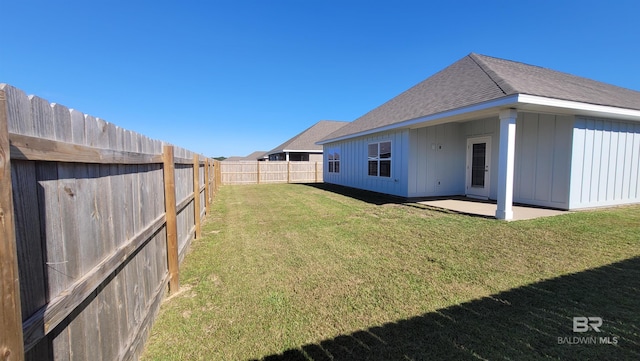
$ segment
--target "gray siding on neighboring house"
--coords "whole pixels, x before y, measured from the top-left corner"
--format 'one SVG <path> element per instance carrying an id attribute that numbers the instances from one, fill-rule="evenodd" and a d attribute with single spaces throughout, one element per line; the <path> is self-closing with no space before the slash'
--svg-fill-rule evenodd
<path id="1" fill-rule="evenodd" d="M 573 129 L 573 140 L 571 170 L 571 190 L 569 204 L 571 209 L 613 205 L 640 202 L 640 124 L 582 117 L 576 117 Z"/>
<path id="2" fill-rule="evenodd" d="M 322 162 L 323 160 L 323 154 L 321 153 L 309 153 L 309 161 L 312 162 Z"/>
<path id="3" fill-rule="evenodd" d="M 378 133 L 374 135 L 356 138 L 344 141 L 324 144 L 325 149 L 338 148 L 340 152 L 340 173 L 328 173 L 328 166 L 327 151 L 324 152 L 323 169 L 324 182 L 405 197 L 407 196 L 407 188 L 408 140 L 409 130 L 399 130 L 390 132 Z M 392 150 L 391 177 L 376 177 L 368 175 L 368 143 L 391 141 Z"/>

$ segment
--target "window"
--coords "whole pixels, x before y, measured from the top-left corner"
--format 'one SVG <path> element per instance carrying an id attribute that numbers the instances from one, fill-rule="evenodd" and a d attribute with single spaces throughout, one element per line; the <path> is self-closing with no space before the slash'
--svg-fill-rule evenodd
<path id="1" fill-rule="evenodd" d="M 388 142 L 372 143 L 368 145 L 368 175 L 370 176 L 391 177 L 391 141 L 386 141 Z"/>
<path id="2" fill-rule="evenodd" d="M 339 148 L 328 148 L 328 172 L 331 173 L 340 173 L 340 152 Z"/>

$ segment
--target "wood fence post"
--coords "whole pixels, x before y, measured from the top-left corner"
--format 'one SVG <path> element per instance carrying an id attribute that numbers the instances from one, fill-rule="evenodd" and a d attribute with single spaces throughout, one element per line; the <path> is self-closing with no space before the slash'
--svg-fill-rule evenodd
<path id="1" fill-rule="evenodd" d="M 193 178 L 194 200 L 194 209 L 195 231 L 195 238 L 197 239 L 201 237 L 201 221 L 200 198 L 200 194 L 199 171 L 199 167 L 200 163 L 198 154 L 195 154 L 193 158 Z"/>
<path id="2" fill-rule="evenodd" d="M 318 163 L 316 160 L 315 165 L 315 183 L 318 183 Z"/>
<path id="3" fill-rule="evenodd" d="M 0 360 L 24 360 L 24 346 L 22 322 L 19 276 L 18 271 L 17 248 L 15 235 L 12 190 L 10 150 L 6 96 L 5 92 L 0 90 L 0 262 L 1 266 L 0 281 L 0 329 L 2 330 L 0 338 Z"/>
<path id="4" fill-rule="evenodd" d="M 208 208 L 210 199 L 209 198 L 210 185 L 209 182 L 209 159 L 205 157 L 205 168 L 204 166 L 205 172 L 205 198 L 204 196 L 205 202 L 205 215 L 208 214 Z"/>
<path id="5" fill-rule="evenodd" d="M 260 184 L 260 161 L 257 161 L 257 184 Z"/>
<path id="6" fill-rule="evenodd" d="M 289 161 L 287 161 L 287 183 L 290 183 L 290 178 L 291 166 L 291 162 Z"/>
<path id="7" fill-rule="evenodd" d="M 172 294 L 178 291 L 179 287 L 179 265 L 178 252 L 177 229 L 176 199 L 175 190 L 174 147 L 166 144 L 163 148 L 164 180 L 165 201 L 166 223 L 168 269 L 170 278 L 169 281 L 169 292 Z"/>

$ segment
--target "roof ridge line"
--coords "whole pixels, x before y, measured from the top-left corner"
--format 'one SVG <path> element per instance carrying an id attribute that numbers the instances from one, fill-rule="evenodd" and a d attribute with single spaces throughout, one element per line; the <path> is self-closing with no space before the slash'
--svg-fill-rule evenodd
<path id="1" fill-rule="evenodd" d="M 481 65 L 479 61 L 481 59 L 476 59 L 476 58 L 478 54 L 472 53 L 470 55 L 469 53 L 469 58 L 479 67 L 500 90 L 505 95 L 507 95 L 507 93 L 499 84 L 489 73 L 485 68 L 483 65 Z M 502 80 L 506 82 L 504 83 L 507 83 L 504 79 L 500 78 Z"/>

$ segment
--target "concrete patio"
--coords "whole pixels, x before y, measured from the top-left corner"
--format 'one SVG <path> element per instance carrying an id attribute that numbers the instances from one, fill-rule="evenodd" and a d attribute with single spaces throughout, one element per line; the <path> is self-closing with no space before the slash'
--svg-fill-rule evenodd
<path id="1" fill-rule="evenodd" d="M 493 201 L 481 200 L 463 197 L 444 198 L 418 201 L 417 203 L 434 207 L 445 209 L 464 214 L 480 216 L 491 218 L 495 218 L 497 204 Z M 559 215 L 569 213 L 568 211 L 559 210 L 530 206 L 517 205 L 513 205 L 513 221 L 520 220 L 525 220 Z"/>

